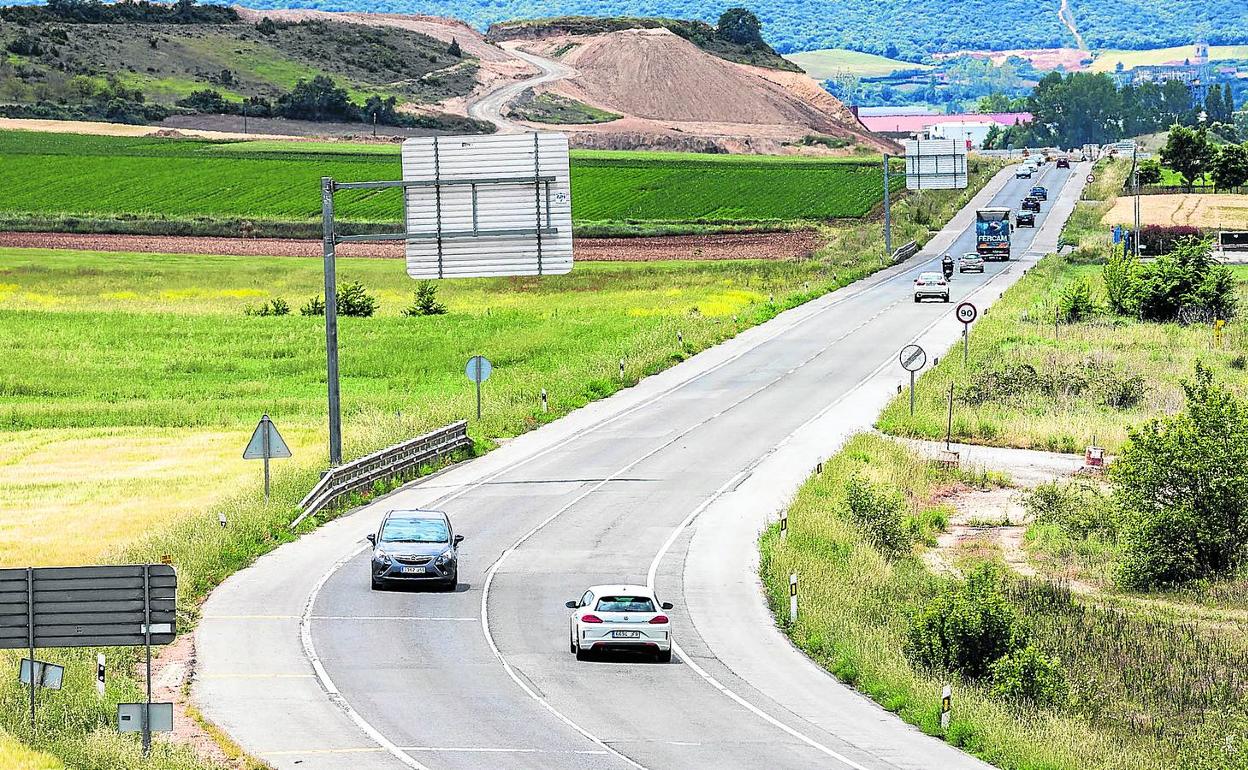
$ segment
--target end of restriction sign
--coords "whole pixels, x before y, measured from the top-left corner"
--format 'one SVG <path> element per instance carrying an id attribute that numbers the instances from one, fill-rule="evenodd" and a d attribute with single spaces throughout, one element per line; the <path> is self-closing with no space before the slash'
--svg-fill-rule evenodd
<path id="1" fill-rule="evenodd" d="M 899 360 L 904 369 L 911 372 L 917 371 L 925 365 L 926 361 L 926 354 L 921 346 L 913 344 L 904 347 L 899 354 Z"/>

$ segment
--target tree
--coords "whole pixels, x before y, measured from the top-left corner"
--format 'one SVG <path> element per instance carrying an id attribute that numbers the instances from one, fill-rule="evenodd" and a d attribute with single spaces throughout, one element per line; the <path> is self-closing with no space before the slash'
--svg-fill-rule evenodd
<path id="1" fill-rule="evenodd" d="M 1211 167 L 1211 175 L 1216 189 L 1227 189 L 1243 185 L 1248 182 L 1248 145 L 1228 144 L 1223 146 L 1218 150 Z"/>
<path id="2" fill-rule="evenodd" d="M 1192 95 L 1187 85 L 1177 80 L 1169 80 L 1161 88 L 1161 119 L 1170 124 L 1178 123 L 1191 124 L 1194 120 L 1192 105 Z"/>
<path id="3" fill-rule="evenodd" d="M 458 58 L 462 58 L 463 52 L 461 47 L 456 38 L 453 38 L 448 49 L 448 54 L 453 57 Z"/>
<path id="4" fill-rule="evenodd" d="M 1122 98 L 1112 78 L 1106 73 L 1076 72 L 1064 77 L 1061 72 L 1050 72 L 1040 79 L 1029 102 L 1030 110 L 1033 114 L 1033 126 L 1041 142 L 1072 146 L 1093 143 L 1102 143 L 1119 138 L 1122 133 Z"/>
<path id="5" fill-rule="evenodd" d="M 1162 170 L 1160 164 L 1157 160 L 1149 159 L 1144 161 L 1139 164 L 1137 171 L 1138 180 L 1140 185 L 1155 185 L 1161 183 L 1163 176 Z"/>
<path id="6" fill-rule="evenodd" d="M 1129 431 L 1129 440 L 1109 471 L 1115 502 L 1122 516 L 1124 551 L 1117 578 L 1126 589 L 1143 590 L 1180 585 L 1203 578 L 1232 575 L 1244 562 L 1248 544 L 1248 403 L 1213 381 L 1212 373 L 1198 362 L 1193 379 L 1182 383 L 1187 402 L 1183 412 L 1157 419 Z"/>
<path id="7" fill-rule="evenodd" d="M 1215 150 L 1203 127 L 1194 129 L 1179 125 L 1171 127 L 1165 146 L 1159 151 L 1162 164 L 1180 174 L 1183 178 L 1185 186 L 1190 190 L 1196 180 L 1207 172 L 1214 157 Z"/>
<path id="8" fill-rule="evenodd" d="M 271 36 L 277 33 L 277 26 L 273 19 L 266 16 L 257 24 L 257 30 L 262 34 L 266 36 Z"/>
<path id="9" fill-rule="evenodd" d="M 426 280 L 419 283 L 415 291 L 413 304 L 402 311 L 403 315 L 413 317 L 445 314 L 447 310 L 446 306 L 437 300 L 437 288 L 434 281 Z"/>
<path id="10" fill-rule="evenodd" d="M 734 7 L 726 10 L 720 17 L 716 29 L 718 36 L 738 44 L 762 44 L 761 24 L 755 14 L 746 8 Z"/>
<path id="11" fill-rule="evenodd" d="M 345 90 L 338 87 L 329 76 L 318 75 L 310 80 L 299 79 L 292 91 L 279 97 L 276 109 L 277 113 L 286 118 L 319 121 L 336 119 L 354 121 L 360 118 L 359 108 L 351 102 Z"/>

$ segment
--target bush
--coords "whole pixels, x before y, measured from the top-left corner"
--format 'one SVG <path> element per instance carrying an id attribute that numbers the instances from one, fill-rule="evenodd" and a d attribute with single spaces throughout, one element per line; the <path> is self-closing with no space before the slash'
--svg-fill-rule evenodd
<path id="1" fill-rule="evenodd" d="M 891 560 L 907 553 L 911 548 L 912 536 L 906 528 L 903 514 L 904 502 L 900 491 L 883 485 L 875 484 L 855 474 L 846 481 L 846 500 L 850 517 L 866 538 L 882 555 Z"/>
<path id="2" fill-rule="evenodd" d="M 1141 228 L 1140 235 L 1141 253 L 1150 256 L 1158 256 L 1169 253 L 1181 242 L 1188 239 L 1199 239 L 1204 235 L 1200 229 L 1190 225 L 1147 225 Z"/>
<path id="3" fill-rule="evenodd" d="M 325 313 L 325 305 L 322 297 L 318 295 L 311 298 L 299 309 L 302 316 L 323 316 Z"/>
<path id="4" fill-rule="evenodd" d="M 1070 536 L 1081 539 L 1096 531 L 1114 537 L 1116 529 L 1110 502 L 1097 486 L 1087 481 L 1073 480 L 1046 482 L 1025 493 L 1023 497 L 1023 506 L 1035 522 L 1042 524 L 1054 524 Z"/>
<path id="5" fill-rule="evenodd" d="M 437 301 L 437 287 L 433 281 L 426 280 L 419 283 L 415 292 L 413 304 L 402 311 L 405 316 L 413 317 L 445 314 L 447 310 L 445 305 Z"/>
<path id="6" fill-rule="evenodd" d="M 1244 564 L 1248 543 L 1248 495 L 1248 403 L 1214 382 L 1210 371 L 1198 363 L 1194 378 L 1183 383 L 1187 405 L 1178 415 L 1156 419 L 1129 432 L 1129 440 L 1109 471 L 1122 528 L 1123 556 L 1119 566 L 1118 582 L 1128 589 L 1146 590 L 1176 586 L 1202 579 L 1231 576 Z"/>
<path id="7" fill-rule="evenodd" d="M 1213 262 L 1210 242 L 1188 238 L 1177 243 L 1169 254 L 1158 257 L 1155 261 L 1140 266 L 1132 283 L 1133 302 L 1140 318 L 1151 321 L 1167 322 L 1171 321 L 1200 322 L 1211 321 L 1216 318 L 1228 319 L 1234 316 L 1237 302 L 1233 276 L 1228 267 Z"/>
<path id="8" fill-rule="evenodd" d="M 375 312 L 378 306 L 378 301 L 373 296 L 369 295 L 360 280 L 338 286 L 336 294 L 337 300 L 337 311 L 339 315 L 353 317 L 371 317 Z"/>
<path id="9" fill-rule="evenodd" d="M 251 316 L 259 316 L 263 317 L 274 316 L 284 316 L 290 314 L 290 306 L 283 298 L 274 298 L 256 307 L 249 307 L 245 309 L 244 314 Z"/>
<path id="10" fill-rule="evenodd" d="M 203 113 L 220 114 L 227 114 L 237 109 L 218 92 L 213 89 L 201 89 L 193 92 L 176 102 L 177 106 L 189 108 Z"/>
<path id="11" fill-rule="evenodd" d="M 1006 654 L 991 665 L 991 690 L 994 695 L 1020 704 L 1035 705 L 1061 705 L 1067 700 L 1068 686 L 1059 660 L 1044 655 L 1031 645 L 1027 645 Z"/>
<path id="12" fill-rule="evenodd" d="M 1137 265 L 1134 254 L 1125 250 L 1121 252 L 1114 251 L 1109 257 L 1102 271 L 1109 308 L 1114 313 L 1125 315 L 1134 315 L 1137 307 L 1134 287 Z"/>
<path id="13" fill-rule="evenodd" d="M 266 16 L 257 24 L 257 30 L 262 34 L 266 36 L 271 36 L 277 33 L 277 26 L 273 19 Z"/>
<path id="14" fill-rule="evenodd" d="M 41 56 L 46 50 L 38 38 L 28 33 L 23 32 L 6 44 L 6 49 L 13 54 L 24 56 Z"/>
<path id="15" fill-rule="evenodd" d="M 905 646 L 905 654 L 918 665 L 937 671 L 956 673 L 971 679 L 983 678 L 989 674 L 995 662 L 1026 643 L 1026 633 L 1013 607 L 1002 594 L 999 574 L 991 564 L 982 564 L 962 584 L 948 587 L 915 615 L 908 630 Z"/>
<path id="16" fill-rule="evenodd" d="M 1161 165 L 1157 160 L 1150 159 L 1140 162 L 1137 173 L 1139 185 L 1156 185 L 1161 183 L 1163 176 Z"/>
<path id="17" fill-rule="evenodd" d="M 1072 323 L 1087 319 L 1096 313 L 1098 309 L 1092 285 L 1086 278 L 1081 277 L 1067 285 L 1063 291 L 1060 301 L 1059 307 L 1063 320 L 1068 323 Z"/>

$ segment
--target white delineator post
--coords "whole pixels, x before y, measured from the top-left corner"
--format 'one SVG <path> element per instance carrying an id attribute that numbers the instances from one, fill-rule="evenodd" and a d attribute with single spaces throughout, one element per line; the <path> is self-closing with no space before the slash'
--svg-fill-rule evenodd
<path id="1" fill-rule="evenodd" d="M 795 624 L 797 619 L 797 585 L 798 579 L 796 573 L 791 573 L 790 578 L 790 610 L 789 614 L 790 624 Z"/>
<path id="2" fill-rule="evenodd" d="M 942 692 L 940 721 L 942 730 L 947 730 L 949 726 L 951 714 L 951 704 L 952 686 L 947 684 L 943 686 Z"/>
<path id="3" fill-rule="evenodd" d="M 97 653 L 96 681 L 96 689 L 99 696 L 103 697 L 105 693 L 106 659 L 104 653 Z"/>

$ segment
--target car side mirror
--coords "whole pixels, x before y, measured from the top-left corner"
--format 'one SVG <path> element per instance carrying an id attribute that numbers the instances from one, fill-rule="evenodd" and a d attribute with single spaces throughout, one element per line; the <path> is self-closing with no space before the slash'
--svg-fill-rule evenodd
<path id="1" fill-rule="evenodd" d="M 661 608 L 664 610 L 669 610 L 673 609 L 673 604 L 668 602 L 661 603 Z"/>
<path id="2" fill-rule="evenodd" d="M 570 608 L 568 609 L 573 609 L 577 608 L 579 604 L 577 600 L 570 600 L 565 603 L 565 607 Z"/>
<path id="3" fill-rule="evenodd" d="M 366 537 L 370 544 L 376 545 L 376 534 L 370 532 Z"/>
<path id="4" fill-rule="evenodd" d="M 464 540 L 464 536 L 458 534 L 454 536 L 453 542 L 456 546 Z"/>

